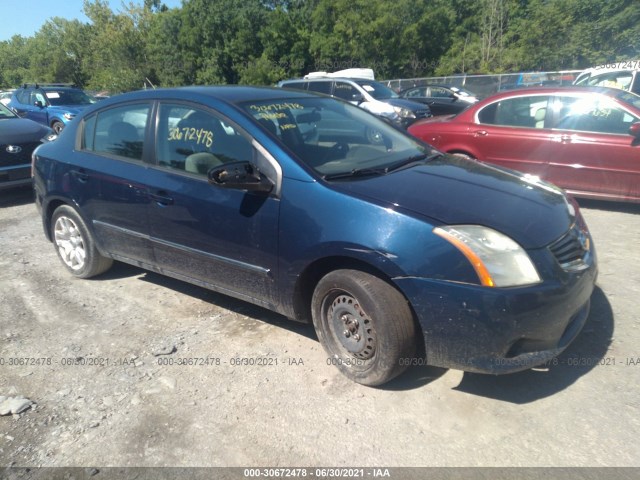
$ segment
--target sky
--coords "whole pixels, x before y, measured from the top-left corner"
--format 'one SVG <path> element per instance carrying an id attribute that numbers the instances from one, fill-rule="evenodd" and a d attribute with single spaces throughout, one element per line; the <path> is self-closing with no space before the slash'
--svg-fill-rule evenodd
<path id="1" fill-rule="evenodd" d="M 88 18 L 82 13 L 83 0 L 25 0 L 21 1 L 11 0 L 0 0 L 0 9 L 2 13 L 0 21 L 0 41 L 8 40 L 16 34 L 26 37 L 32 37 L 44 24 L 48 20 L 56 16 L 68 19 L 78 19 L 83 22 L 88 22 Z M 109 4 L 114 12 L 122 11 L 123 0 L 109 0 Z M 182 5 L 182 0 L 163 0 L 164 4 L 170 8 L 178 7 Z M 136 3 L 141 4 L 143 0 L 132 0 Z M 127 5 L 129 0 L 125 0 Z"/>

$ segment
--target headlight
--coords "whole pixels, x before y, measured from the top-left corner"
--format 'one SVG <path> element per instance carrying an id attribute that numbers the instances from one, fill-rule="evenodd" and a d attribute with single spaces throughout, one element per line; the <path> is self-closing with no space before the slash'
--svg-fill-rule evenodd
<path id="1" fill-rule="evenodd" d="M 394 105 L 394 110 L 396 114 L 403 118 L 416 118 L 416 117 L 415 113 L 410 110 L 406 108 L 395 106 Z"/>
<path id="2" fill-rule="evenodd" d="M 446 240 L 456 247 L 470 262 L 478 275 L 482 285 L 490 287 L 512 287 L 539 283 L 541 280 L 536 269 L 528 255 L 521 246 L 505 235 L 487 227 L 472 225 L 457 225 L 434 228 L 433 232 Z"/>
<path id="3" fill-rule="evenodd" d="M 74 118 L 75 116 L 76 115 L 68 112 L 65 112 L 63 115 L 63 116 L 66 120 L 70 120 Z"/>

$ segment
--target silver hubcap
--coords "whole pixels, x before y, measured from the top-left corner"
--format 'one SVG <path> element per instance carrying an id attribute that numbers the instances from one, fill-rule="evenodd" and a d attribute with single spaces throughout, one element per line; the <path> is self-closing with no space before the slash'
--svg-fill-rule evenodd
<path id="1" fill-rule="evenodd" d="M 334 335 L 343 347 L 353 355 L 362 359 L 369 359 L 374 355 L 376 339 L 371 320 L 361 307 L 355 298 L 349 295 L 343 295 L 336 296 L 329 309 L 328 315 L 332 330 Z"/>
<path id="2" fill-rule="evenodd" d="M 70 268 L 74 270 L 81 270 L 85 264 L 86 252 L 83 238 L 75 222 L 66 216 L 60 216 L 55 223 L 54 232 L 55 241 L 60 256 L 65 264 Z"/>

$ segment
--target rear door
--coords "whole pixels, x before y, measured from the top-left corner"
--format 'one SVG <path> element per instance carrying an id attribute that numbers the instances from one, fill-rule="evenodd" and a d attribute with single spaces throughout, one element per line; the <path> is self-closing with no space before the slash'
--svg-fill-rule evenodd
<path id="1" fill-rule="evenodd" d="M 554 100 L 553 136 L 552 141 L 556 146 L 554 155 L 550 158 L 548 176 L 550 180 L 570 190 L 577 192 L 584 192 L 611 197 L 630 198 L 640 198 L 640 145 L 629 133 L 629 128 L 633 123 L 640 122 L 640 118 L 607 96 L 590 93 L 559 96 Z"/>
<path id="2" fill-rule="evenodd" d="M 146 183 L 148 175 L 149 166 L 144 160 L 148 144 L 146 140 L 146 130 L 151 113 L 151 102 L 138 102 L 106 109 L 84 120 L 81 149 L 82 155 L 69 172 L 67 181 L 73 184 L 72 189 L 92 222 L 98 241 L 103 248 L 120 259 L 132 263 L 153 264 L 153 253 L 149 242 L 148 211 L 150 200 Z"/>
<path id="3" fill-rule="evenodd" d="M 549 95 L 532 95 L 508 98 L 487 106 L 478 112 L 478 123 L 471 126 L 468 135 L 473 136 L 473 143 L 477 150 L 478 159 L 542 177 L 546 176 L 548 158 L 553 155 L 553 147 L 551 140 L 552 133 L 547 124 Z"/>

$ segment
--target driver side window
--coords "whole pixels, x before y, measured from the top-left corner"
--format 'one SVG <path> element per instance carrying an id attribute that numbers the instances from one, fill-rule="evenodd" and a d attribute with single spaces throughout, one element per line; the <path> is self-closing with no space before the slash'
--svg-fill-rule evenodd
<path id="1" fill-rule="evenodd" d="M 206 177 L 209 170 L 225 163 L 241 161 L 250 161 L 252 157 L 252 148 L 251 143 L 231 126 L 226 123 L 214 113 L 187 105 L 173 104 L 163 104 L 160 108 L 158 133 L 157 160 L 158 165 L 169 169 L 182 171 Z"/>

